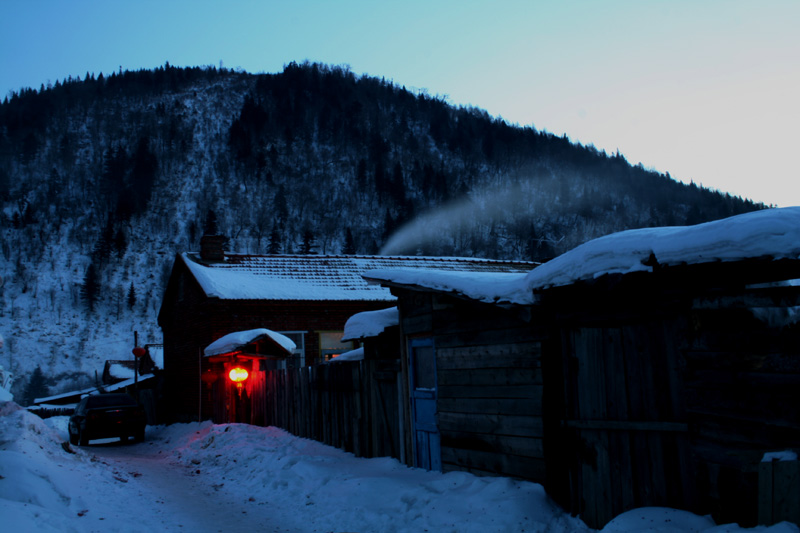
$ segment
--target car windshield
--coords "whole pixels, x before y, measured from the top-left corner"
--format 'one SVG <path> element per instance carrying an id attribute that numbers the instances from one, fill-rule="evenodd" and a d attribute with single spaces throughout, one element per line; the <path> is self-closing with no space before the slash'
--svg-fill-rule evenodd
<path id="1" fill-rule="evenodd" d="M 88 398 L 86 405 L 87 408 L 92 408 L 116 406 L 132 406 L 136 405 L 135 401 L 130 396 L 121 394 L 115 394 L 111 395 L 99 395 Z"/>

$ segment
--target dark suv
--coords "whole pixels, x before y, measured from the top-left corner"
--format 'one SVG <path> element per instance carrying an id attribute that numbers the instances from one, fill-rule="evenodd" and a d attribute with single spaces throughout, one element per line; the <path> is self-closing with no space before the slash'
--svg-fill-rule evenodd
<path id="1" fill-rule="evenodd" d="M 109 394 L 89 395 L 80 401 L 69 421 L 68 430 L 71 444 L 88 445 L 89 440 L 104 438 L 117 437 L 124 441 L 131 437 L 138 441 L 144 441 L 146 421 L 144 409 L 128 394 Z"/>

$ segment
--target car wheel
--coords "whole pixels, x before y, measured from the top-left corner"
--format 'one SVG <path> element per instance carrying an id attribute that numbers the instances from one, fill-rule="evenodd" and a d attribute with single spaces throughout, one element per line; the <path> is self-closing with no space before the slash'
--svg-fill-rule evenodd
<path id="1" fill-rule="evenodd" d="M 137 442 L 143 442 L 145 439 L 145 429 L 143 428 L 136 432 L 134 439 Z"/>
<path id="2" fill-rule="evenodd" d="M 87 446 L 89 441 L 85 432 L 86 431 L 79 430 L 79 445 L 82 446 Z"/>
<path id="3" fill-rule="evenodd" d="M 69 440 L 70 444 L 75 445 L 77 445 L 79 441 L 78 435 L 75 435 L 70 432 L 69 435 Z"/>

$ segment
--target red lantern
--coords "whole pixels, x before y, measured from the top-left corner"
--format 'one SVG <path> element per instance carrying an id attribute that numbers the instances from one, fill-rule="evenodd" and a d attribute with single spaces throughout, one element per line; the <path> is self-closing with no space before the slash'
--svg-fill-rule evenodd
<path id="1" fill-rule="evenodd" d="M 229 373 L 229 379 L 235 383 L 239 384 L 246 380 L 250 376 L 247 370 L 241 367 L 236 367 L 231 369 Z"/>
<path id="2" fill-rule="evenodd" d="M 145 355 L 146 351 L 146 349 L 142 347 L 135 347 L 132 351 L 133 355 L 137 358 L 140 358 Z"/>
<path id="3" fill-rule="evenodd" d="M 243 387 L 244 381 L 248 379 L 249 375 L 248 371 L 241 367 L 237 366 L 229 371 L 228 376 L 231 381 L 235 383 L 236 387 L 240 392 Z"/>

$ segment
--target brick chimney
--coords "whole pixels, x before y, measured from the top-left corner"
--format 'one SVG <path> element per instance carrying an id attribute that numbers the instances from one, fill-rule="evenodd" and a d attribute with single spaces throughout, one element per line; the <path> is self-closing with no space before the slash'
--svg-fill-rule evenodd
<path id="1" fill-rule="evenodd" d="M 201 245 L 200 258 L 206 261 L 224 261 L 224 254 L 223 247 L 227 239 L 222 235 L 205 235 L 201 238 L 200 245 Z"/>

